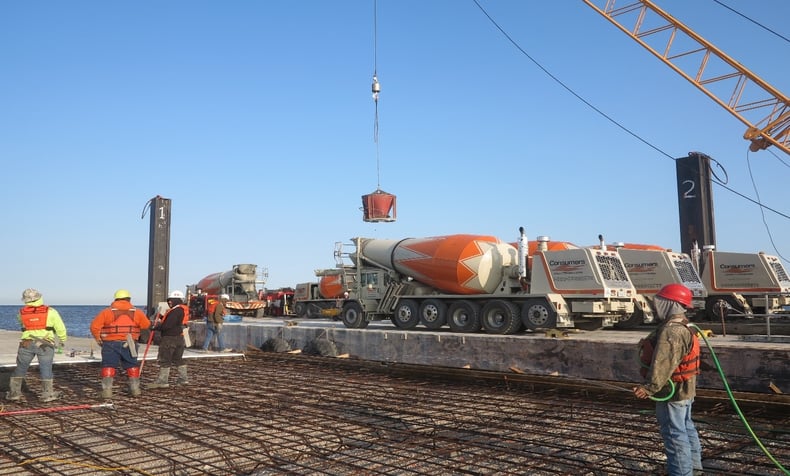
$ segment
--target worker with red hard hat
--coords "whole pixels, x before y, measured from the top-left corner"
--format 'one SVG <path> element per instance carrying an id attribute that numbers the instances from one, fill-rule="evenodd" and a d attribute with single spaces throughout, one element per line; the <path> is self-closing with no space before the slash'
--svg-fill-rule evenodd
<path id="1" fill-rule="evenodd" d="M 696 332 L 690 327 L 684 311 L 692 305 L 692 292 L 681 284 L 668 284 L 661 288 L 654 298 L 656 317 L 660 322 L 659 327 L 640 342 L 640 358 L 644 383 L 632 389 L 636 397 L 642 399 L 659 394 L 669 393 L 671 386 L 675 387 L 674 394 L 666 400 L 660 399 L 656 400 L 656 414 L 667 460 L 667 471 L 670 476 L 702 474 L 700 439 L 691 415 L 693 401 L 696 394 L 696 381 L 700 365 L 700 347 Z"/>

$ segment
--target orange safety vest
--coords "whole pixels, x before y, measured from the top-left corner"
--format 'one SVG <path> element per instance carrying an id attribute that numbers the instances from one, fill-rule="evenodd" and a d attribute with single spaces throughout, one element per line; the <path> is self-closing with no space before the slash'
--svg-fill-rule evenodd
<path id="1" fill-rule="evenodd" d="M 102 327 L 100 332 L 102 341 L 118 341 L 126 339 L 127 334 L 131 334 L 136 341 L 140 335 L 140 328 L 135 322 L 134 316 L 136 308 L 131 308 L 127 310 L 122 310 L 111 308 L 114 318 L 110 323 L 105 323 Z"/>
<path id="2" fill-rule="evenodd" d="M 182 325 L 186 326 L 187 324 L 188 326 L 189 316 L 189 309 L 187 305 L 183 304 L 179 304 L 171 308 L 167 311 L 163 317 L 163 320 L 166 320 L 168 315 L 175 309 L 179 307 L 183 309 L 183 313 L 184 313 L 182 321 Z"/>
<path id="3" fill-rule="evenodd" d="M 43 305 L 41 306 L 25 306 L 20 310 L 20 314 L 22 325 L 22 330 L 25 331 L 42 330 L 47 329 L 47 317 L 49 308 Z"/>
<path id="4" fill-rule="evenodd" d="M 676 383 L 689 380 L 691 376 L 700 374 L 700 348 L 699 341 L 695 332 L 684 323 L 683 325 L 688 329 L 692 336 L 692 346 L 688 353 L 683 357 L 679 365 L 673 372 L 671 376 L 671 380 Z M 643 378 L 647 376 L 648 371 L 651 365 L 654 352 L 657 341 L 657 335 L 655 331 L 646 338 L 640 340 L 639 356 L 641 365 L 640 372 Z"/>
<path id="5" fill-rule="evenodd" d="M 208 300 L 208 304 L 207 308 L 208 316 L 212 316 L 216 308 L 218 303 L 217 299 L 212 298 Z"/>

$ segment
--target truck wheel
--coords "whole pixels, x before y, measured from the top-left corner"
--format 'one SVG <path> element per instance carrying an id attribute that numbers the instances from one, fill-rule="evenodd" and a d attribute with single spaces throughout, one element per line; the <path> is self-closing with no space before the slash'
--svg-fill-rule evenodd
<path id="1" fill-rule="evenodd" d="M 307 307 L 306 303 L 302 302 L 297 302 L 294 306 L 294 311 L 297 317 L 304 318 L 307 313 Z"/>
<path id="2" fill-rule="evenodd" d="M 443 301 L 436 299 L 426 299 L 421 303 L 419 312 L 420 322 L 427 328 L 433 330 L 439 329 L 447 323 L 447 306 Z"/>
<path id="3" fill-rule="evenodd" d="M 522 307 L 521 318 L 526 329 L 533 330 L 543 328 L 555 328 L 557 323 L 557 314 L 550 306 L 546 299 L 532 299 L 525 302 Z"/>
<path id="4" fill-rule="evenodd" d="M 465 333 L 476 332 L 481 329 L 480 317 L 479 315 L 480 309 L 479 305 L 473 302 L 464 300 L 454 302 L 449 306 L 448 313 L 448 322 L 450 329 L 454 332 L 461 332 Z"/>
<path id="5" fill-rule="evenodd" d="M 494 334 L 509 335 L 518 332 L 522 326 L 518 308 L 513 303 L 498 299 L 487 302 L 482 308 L 481 315 L 482 327 L 489 333 Z"/>
<path id="6" fill-rule="evenodd" d="M 400 299 L 396 307 L 395 311 L 391 319 L 394 325 L 400 329 L 409 330 L 415 328 L 420 322 L 419 308 L 415 300 L 407 299 Z"/>
<path id="7" fill-rule="evenodd" d="M 367 327 L 368 322 L 365 318 L 363 310 L 360 304 L 355 301 L 351 301 L 344 304 L 341 317 L 343 323 L 347 328 L 360 329 Z"/>

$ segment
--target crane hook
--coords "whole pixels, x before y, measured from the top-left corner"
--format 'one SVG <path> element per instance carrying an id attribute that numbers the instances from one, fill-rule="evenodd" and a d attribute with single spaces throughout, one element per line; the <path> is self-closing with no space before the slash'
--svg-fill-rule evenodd
<path id="1" fill-rule="evenodd" d="M 373 82 L 371 87 L 372 91 L 372 95 L 373 99 L 377 102 L 378 100 L 379 94 L 381 90 L 380 85 L 378 81 L 377 77 L 374 73 L 373 80 Z"/>

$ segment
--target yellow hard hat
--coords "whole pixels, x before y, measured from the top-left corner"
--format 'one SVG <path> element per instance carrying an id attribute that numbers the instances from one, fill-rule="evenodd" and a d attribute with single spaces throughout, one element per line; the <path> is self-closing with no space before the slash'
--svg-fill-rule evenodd
<path id="1" fill-rule="evenodd" d="M 120 289 L 115 292 L 114 297 L 115 300 L 122 299 L 127 299 L 131 298 L 131 296 L 128 290 L 124 289 Z"/>

